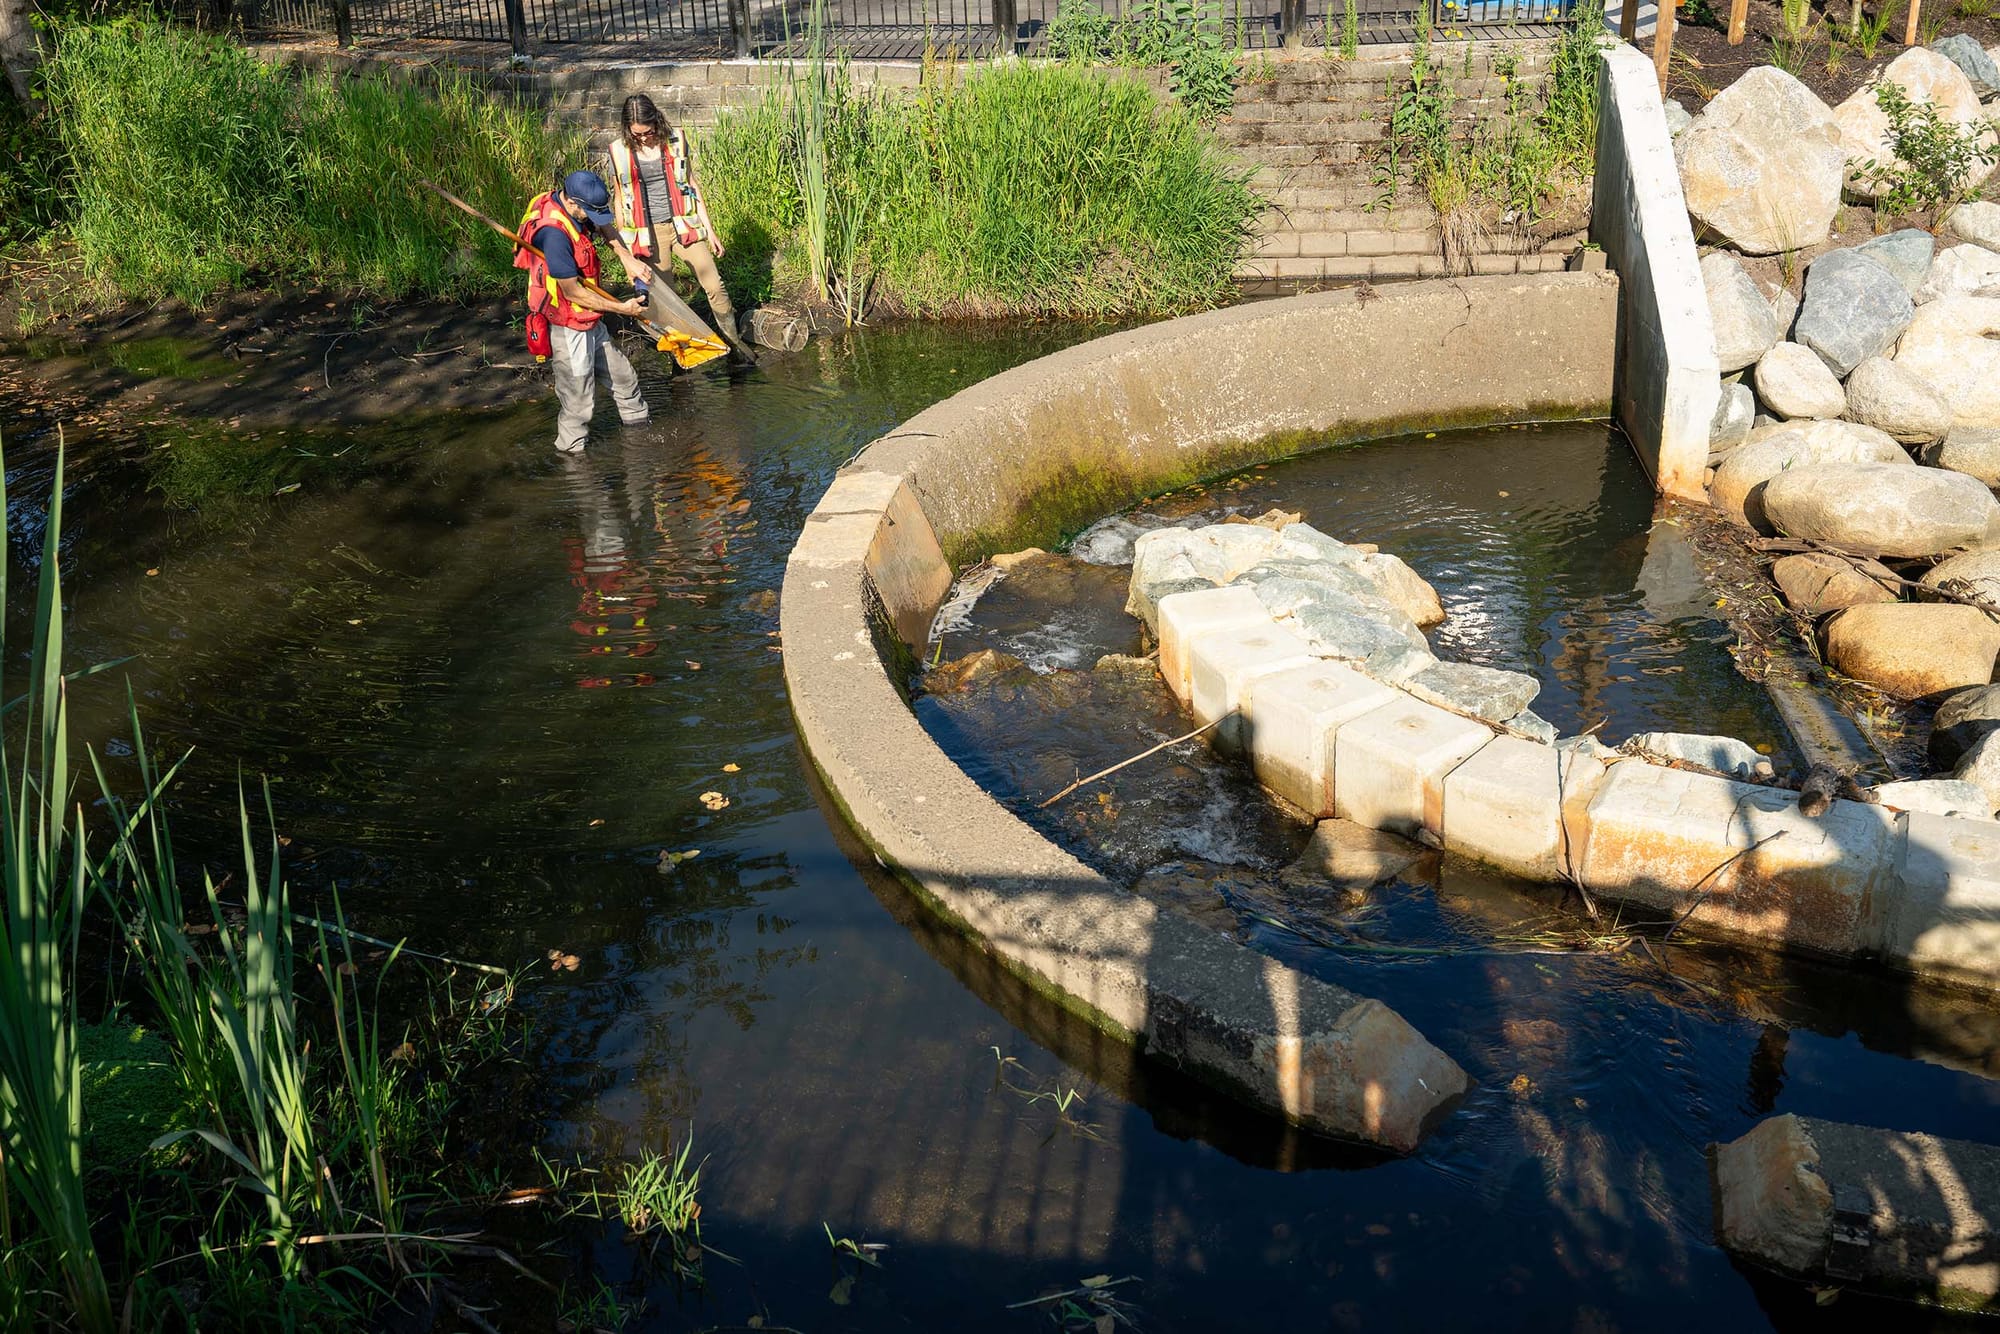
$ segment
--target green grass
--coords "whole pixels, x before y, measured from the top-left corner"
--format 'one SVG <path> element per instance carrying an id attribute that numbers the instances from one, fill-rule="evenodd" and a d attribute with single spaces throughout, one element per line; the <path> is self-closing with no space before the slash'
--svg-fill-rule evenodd
<path id="1" fill-rule="evenodd" d="M 702 164 L 714 219 L 727 244 L 732 286 L 802 287 L 835 304 L 859 287 L 875 305 L 926 316 L 1075 315 L 1178 312 L 1226 300 L 1237 253 L 1257 205 L 1241 171 L 1227 163 L 1217 142 L 1185 109 L 1162 105 L 1137 81 L 1111 80 L 1068 66 L 1007 62 L 955 78 L 949 70 L 932 70 L 917 96 L 901 99 L 852 87 L 836 62 L 805 66 L 761 105 L 726 114 L 708 140 Z M 853 245 L 842 282 L 842 226 Z"/>
<path id="2" fill-rule="evenodd" d="M 547 129 L 540 113 L 487 95 L 451 77 L 423 89 L 372 79 L 296 73 L 266 65 L 228 41 L 141 19 L 62 27 L 45 72 L 45 84 L 72 202 L 70 228 L 87 272 L 135 299 L 172 295 L 198 305 L 224 289 L 280 278 L 384 295 L 468 296 L 512 291 L 520 282 L 504 243 L 477 235 L 417 183 L 432 178 L 506 222 L 563 167 L 583 160 L 580 137 Z"/>

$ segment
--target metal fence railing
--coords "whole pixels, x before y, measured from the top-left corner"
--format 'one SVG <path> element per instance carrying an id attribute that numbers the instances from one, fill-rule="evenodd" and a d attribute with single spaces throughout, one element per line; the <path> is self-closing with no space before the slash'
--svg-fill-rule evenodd
<path id="1" fill-rule="evenodd" d="M 531 44 L 632 42 L 652 45 L 677 54 L 752 57 L 794 54 L 803 46 L 812 0 L 177 0 L 183 17 L 260 33 L 326 33 L 347 45 L 357 37 L 506 42 L 524 54 Z M 883 58 L 952 51 L 965 55 L 1041 52 L 1058 14 L 1059 0 L 821 0 L 828 44 L 857 56 Z M 1540 31 L 1572 21 L 1576 0 L 1354 0 L 1356 35 L 1361 42 L 1410 41 L 1424 12 L 1434 29 L 1459 29 L 1473 36 Z M 1348 0 L 1207 0 L 1202 21 L 1219 24 L 1225 41 L 1244 50 L 1337 45 L 1342 38 Z M 1116 23 L 1153 22 L 1158 0 L 1094 0 L 1102 12 Z"/>

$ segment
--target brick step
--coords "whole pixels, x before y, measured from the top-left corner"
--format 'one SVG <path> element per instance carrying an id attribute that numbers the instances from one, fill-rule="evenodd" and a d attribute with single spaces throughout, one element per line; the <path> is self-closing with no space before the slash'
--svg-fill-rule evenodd
<path id="1" fill-rule="evenodd" d="M 1277 282 L 1306 283 L 1374 281 L 1445 276 L 1445 264 L 1440 254 L 1423 255 L 1405 254 L 1371 257 L 1345 256 L 1309 257 L 1276 257 L 1239 261 L 1234 277 L 1237 281 L 1248 283 Z M 1535 254 L 1523 255 L 1494 254 L 1473 256 L 1474 275 L 1500 275 L 1562 271 L 1567 265 L 1565 254 Z"/>
<path id="2" fill-rule="evenodd" d="M 1417 201 L 1393 206 L 1386 203 L 1376 208 L 1359 207 L 1336 209 L 1274 209 L 1263 214 L 1258 227 L 1259 233 L 1355 233 L 1370 232 L 1429 233 L 1437 230 L 1437 216 L 1427 203 Z"/>
<path id="3" fill-rule="evenodd" d="M 1237 145 L 1314 146 L 1327 143 L 1374 144 L 1387 137 L 1387 125 L 1378 121 L 1342 121 L 1314 124 L 1299 122 L 1221 122 L 1216 127 L 1216 133 L 1226 144 Z"/>

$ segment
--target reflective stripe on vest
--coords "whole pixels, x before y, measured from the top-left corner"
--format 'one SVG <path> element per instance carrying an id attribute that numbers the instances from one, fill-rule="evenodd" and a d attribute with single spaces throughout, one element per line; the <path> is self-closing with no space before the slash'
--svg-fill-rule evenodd
<path id="1" fill-rule="evenodd" d="M 589 329 L 600 321 L 601 313 L 580 308 L 562 295 L 559 280 L 550 274 L 543 256 L 519 248 L 515 256 L 515 266 L 528 271 L 527 304 L 530 312 L 545 310 L 551 323 L 578 330 Z M 556 226 L 569 238 L 581 278 L 593 281 L 599 276 L 599 261 L 595 245 L 585 237 L 551 191 L 531 201 L 521 220 L 518 235 L 531 242 L 543 227 Z"/>
<path id="2" fill-rule="evenodd" d="M 691 163 L 681 131 L 675 130 L 662 147 L 663 169 L 673 216 L 671 222 L 677 243 L 689 246 L 704 238 L 705 233 L 700 223 L 698 194 L 691 180 Z M 636 156 L 621 137 L 612 141 L 610 151 L 613 176 L 624 184 L 617 222 L 629 244 L 635 242 L 638 232 L 652 227 Z"/>

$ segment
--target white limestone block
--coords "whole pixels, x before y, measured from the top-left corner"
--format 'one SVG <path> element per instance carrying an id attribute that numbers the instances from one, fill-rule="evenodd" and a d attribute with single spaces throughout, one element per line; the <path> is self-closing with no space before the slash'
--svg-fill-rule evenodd
<path id="1" fill-rule="evenodd" d="M 1398 692 L 1350 668 L 1328 661 L 1318 661 L 1252 679 L 1242 701 L 1244 747 L 1260 782 L 1275 794 L 1319 820 L 1334 815 L 1335 771 L 1334 739 L 1341 725 L 1402 697 Z"/>
<path id="2" fill-rule="evenodd" d="M 1240 707 L 1245 689 L 1255 678 L 1314 661 L 1310 645 L 1301 637 L 1269 620 L 1268 615 L 1262 627 L 1215 629 L 1195 637 L 1189 642 L 1190 678 L 1189 706 L 1197 721 L 1204 724 L 1225 718 Z M 1230 719 L 1215 730 L 1215 741 L 1224 746 L 1234 745 L 1242 732 L 1237 719 Z"/>
<path id="3" fill-rule="evenodd" d="M 1886 888 L 1892 875 L 1894 815 L 1878 806 L 1839 800 L 1817 819 L 1800 813 L 1795 793 L 1631 760 L 1613 765 L 1588 807 L 1578 871 L 1581 883 L 1592 892 L 1646 905 L 1736 935 L 1843 954 L 1868 946 L 1871 931 L 1864 917 L 1872 895 Z"/>
<path id="4" fill-rule="evenodd" d="M 1410 835 L 1422 827 L 1442 835 L 1445 781 L 1452 770 L 1495 737 L 1492 729 L 1459 715 L 1404 697 L 1341 726 L 1335 739 L 1336 815 L 1360 824 Z"/>
<path id="5" fill-rule="evenodd" d="M 1219 630 L 1259 628 L 1273 624 L 1272 618 L 1251 586 L 1230 586 L 1176 593 L 1161 600 L 1158 605 L 1159 664 L 1162 677 L 1184 706 L 1190 702 L 1191 665 L 1187 647 L 1200 635 Z"/>
<path id="6" fill-rule="evenodd" d="M 1879 948 L 1886 957 L 1921 973 L 1965 978 L 1987 985 L 2000 973 L 2000 826 L 1992 822 L 1909 811 L 1903 818 L 1896 862 L 1897 887 L 1890 891 Z"/>
<path id="7" fill-rule="evenodd" d="M 1556 748 L 1514 737 L 1497 737 L 1451 771 L 1444 782 L 1442 839 L 1446 850 L 1532 880 L 1548 882 L 1562 878 L 1568 862 L 1563 825 L 1563 810 L 1585 804 L 1605 771 L 1602 763 L 1574 749 L 1559 753 Z"/>

